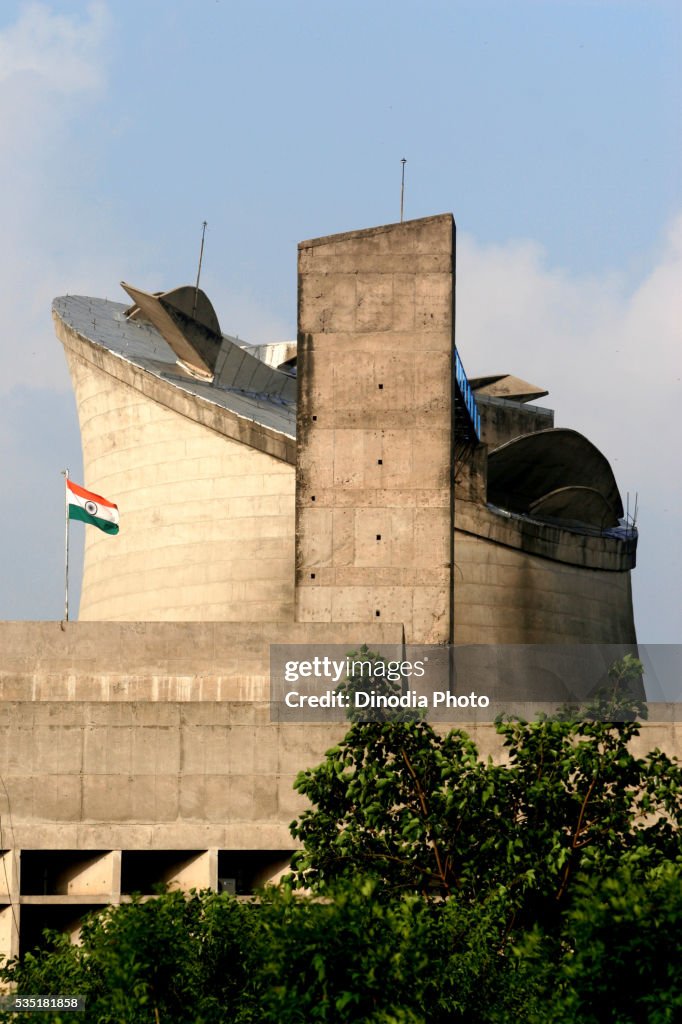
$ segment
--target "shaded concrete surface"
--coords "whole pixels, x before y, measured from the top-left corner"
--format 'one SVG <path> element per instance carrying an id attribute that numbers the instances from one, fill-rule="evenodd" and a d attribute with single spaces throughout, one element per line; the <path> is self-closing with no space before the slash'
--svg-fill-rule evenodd
<path id="1" fill-rule="evenodd" d="M 585 486 L 598 490 L 612 510 L 614 522 L 623 514 L 621 499 L 612 469 L 604 455 L 586 438 L 576 431 L 563 428 L 554 428 L 516 438 L 489 453 L 488 460 L 488 500 L 494 504 L 514 512 L 528 512 L 532 503 L 557 488 L 569 486 Z"/>

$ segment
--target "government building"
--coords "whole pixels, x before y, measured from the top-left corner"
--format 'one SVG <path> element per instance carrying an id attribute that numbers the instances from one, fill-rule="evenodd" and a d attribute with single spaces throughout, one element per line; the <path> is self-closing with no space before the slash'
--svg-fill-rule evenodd
<path id="1" fill-rule="evenodd" d="M 615 658 L 636 649 L 630 582 L 638 542 L 607 458 L 577 429 L 555 429 L 552 411 L 537 404 L 548 392 L 509 374 L 469 377 L 477 356 L 455 337 L 455 227 L 450 214 L 309 240 L 298 245 L 298 341 L 249 346 L 223 331 L 207 295 L 190 285 L 155 294 L 124 282 L 120 302 L 74 295 L 54 299 L 53 318 L 73 381 L 81 432 L 85 486 L 119 505 L 120 534 L 87 530 L 79 622 L 1 622 L 0 713 L 4 740 L 0 748 L 0 954 L 13 955 L 34 945 L 46 925 L 78 934 L 79 920 L 91 909 L 153 892 L 158 883 L 247 894 L 285 871 L 293 848 L 288 825 L 305 806 L 291 787 L 297 771 L 318 763 L 345 729 L 339 721 L 278 719 L 271 706 L 270 658 L 272 645 L 334 645 L 337 650 L 430 648 L 443 652 L 449 688 L 483 674 L 494 691 L 503 665 L 505 687 L 522 701 L 593 693 Z M 471 730 L 483 753 L 496 751 L 496 737 L 489 721 L 472 723 Z M 643 729 L 642 746 L 671 745 L 665 726 L 650 723 Z M 463 655 L 458 675 L 453 669 L 452 648 Z"/>

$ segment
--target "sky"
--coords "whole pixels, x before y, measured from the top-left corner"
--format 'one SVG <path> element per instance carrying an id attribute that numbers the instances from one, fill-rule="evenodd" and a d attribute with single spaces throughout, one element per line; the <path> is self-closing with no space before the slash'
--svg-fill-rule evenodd
<path id="1" fill-rule="evenodd" d="M 405 217 L 412 218 L 453 211 L 457 224 L 457 344 L 470 376 L 509 371 L 547 389 L 557 424 L 584 432 L 610 459 L 625 501 L 637 502 L 640 543 L 633 585 L 638 638 L 647 644 L 679 644 L 682 636 L 682 517 L 680 511 L 682 264 L 682 4 L 677 0 L 267 0 L 55 0 L 38 4 L 3 0 L 0 11 L 0 459 L 5 484 L 0 509 L 0 619 L 60 619 L 63 615 L 63 468 L 84 485 L 77 414 L 61 346 L 53 335 L 51 298 L 70 292 L 126 301 L 121 279 L 153 292 L 194 281 L 203 219 L 208 222 L 202 280 L 225 331 L 257 344 L 296 335 L 296 244 L 304 239 L 398 220 L 401 158 L 406 162 Z M 77 608 L 84 527 L 73 524 L 70 605 Z"/>

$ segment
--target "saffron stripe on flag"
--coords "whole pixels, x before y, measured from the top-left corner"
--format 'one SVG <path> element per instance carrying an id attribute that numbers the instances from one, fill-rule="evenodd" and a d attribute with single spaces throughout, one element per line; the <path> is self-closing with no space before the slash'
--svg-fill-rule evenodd
<path id="1" fill-rule="evenodd" d="M 115 504 L 102 496 L 88 490 L 74 483 L 67 478 L 66 483 L 69 490 L 75 495 L 86 500 L 90 500 L 102 505 L 115 509 L 118 507 Z"/>

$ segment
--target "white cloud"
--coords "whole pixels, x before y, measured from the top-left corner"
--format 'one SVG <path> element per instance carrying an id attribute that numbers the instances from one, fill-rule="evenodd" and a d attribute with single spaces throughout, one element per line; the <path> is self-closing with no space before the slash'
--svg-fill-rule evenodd
<path id="1" fill-rule="evenodd" d="M 612 455 L 622 455 L 624 447 L 644 456 L 658 437 L 671 446 L 682 441 L 682 424 L 670 406 L 681 398 L 680 328 L 682 324 L 682 215 L 671 226 L 657 263 L 634 289 L 627 291 L 622 279 L 615 275 L 579 278 L 549 267 L 543 250 L 535 243 L 523 241 L 487 248 L 466 237 L 459 243 L 457 324 L 458 342 L 465 365 L 472 376 L 495 372 L 512 372 L 548 389 L 560 423 L 598 434 L 602 446 L 613 446 Z"/>
<path id="2" fill-rule="evenodd" d="M 3 313 L 0 329 L 0 356 L 4 367 L 1 390 L 6 392 L 18 385 L 68 388 L 63 356 L 53 336 L 49 312 L 52 297 L 64 290 L 65 274 L 81 260 L 77 245 L 65 246 L 65 241 L 74 237 L 70 216 L 78 183 L 79 156 L 71 145 L 73 126 L 83 112 L 89 111 L 92 98 L 101 95 L 105 78 L 104 39 L 108 21 L 107 7 L 94 2 L 83 17 L 56 14 L 43 4 L 31 4 L 23 8 L 17 20 L 0 31 L 0 136 L 4 141 L 0 153 L 0 201 L 2 205 L 3 244 L 0 253 L 0 302 Z"/>
<path id="3" fill-rule="evenodd" d="M 31 3 L 24 7 L 17 21 L 0 33 L 0 84 L 15 76 L 36 76 L 42 83 L 59 92 L 70 93 L 97 88 L 103 83 L 102 67 L 96 57 L 108 23 L 107 7 L 102 3 L 96 2 L 88 5 L 86 18 L 82 19 L 56 14 L 45 4 Z"/>
<path id="4" fill-rule="evenodd" d="M 579 277 L 549 266 L 544 250 L 534 242 L 516 241 L 503 246 L 483 246 L 467 236 L 460 240 L 458 258 L 457 342 L 467 371 L 471 376 L 508 371 L 549 390 L 550 396 L 539 403 L 556 409 L 556 424 L 577 429 L 597 444 L 611 461 L 623 494 L 630 492 L 630 508 L 638 491 L 641 533 L 639 567 L 634 577 L 640 623 L 648 630 L 642 639 L 677 642 L 682 632 L 679 604 L 661 595 L 679 593 L 682 492 L 677 468 L 682 441 L 682 361 L 680 353 L 682 318 L 682 215 L 673 220 L 655 264 L 636 286 L 627 288 L 624 278 L 614 275 Z M 646 618 L 653 608 L 658 609 L 659 624 Z"/>

